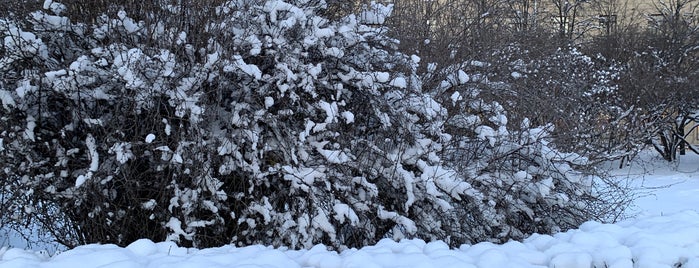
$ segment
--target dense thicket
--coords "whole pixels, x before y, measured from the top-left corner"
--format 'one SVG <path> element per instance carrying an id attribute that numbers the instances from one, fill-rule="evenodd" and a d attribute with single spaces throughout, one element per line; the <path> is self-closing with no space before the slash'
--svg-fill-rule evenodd
<path id="1" fill-rule="evenodd" d="M 616 0 L 564 1 L 555 0 L 542 3 L 527 0 L 507 1 L 408 1 L 397 2 L 395 15 L 389 18 L 390 34 L 402 40 L 399 49 L 407 53 L 419 53 L 425 61 L 436 64 L 435 69 L 472 68 L 468 61 L 484 63 L 481 68 L 504 83 L 484 90 L 483 96 L 507 105 L 511 119 L 528 118 L 537 124 L 553 123 L 556 127 L 552 134 L 554 142 L 560 150 L 576 152 L 596 161 L 630 157 L 647 144 L 652 145 L 666 160 L 673 161 L 679 153 L 698 150 L 686 142 L 691 128 L 695 129 L 699 99 L 695 80 L 698 70 L 699 26 L 695 0 L 660 1 L 648 3 L 637 3 Z M 439 75 L 433 75 L 424 80 L 425 84 L 439 83 L 449 71 Z M 424 73 L 427 69 L 425 64 L 420 72 Z"/>
<path id="2" fill-rule="evenodd" d="M 423 61 L 419 55 L 404 54 L 383 21 L 391 8 L 383 5 L 359 5 L 357 15 L 345 14 L 322 0 L 270 1 L 219 1 L 194 14 L 194 1 L 167 1 L 135 11 L 129 4 L 99 6 L 85 13 L 80 3 L 46 1 L 34 11 L 17 10 L 0 19 L 0 79 L 0 150 L 3 224 L 25 224 L 33 220 L 68 246 L 97 242 L 125 245 L 139 238 L 177 241 L 181 244 L 202 247 L 231 243 L 245 245 L 254 243 L 301 248 L 321 243 L 337 248 L 370 245 L 383 237 L 441 239 L 453 246 L 480 241 L 506 241 L 534 233 L 550 233 L 574 227 L 589 219 L 614 220 L 622 214 L 628 193 L 616 183 L 594 173 L 591 157 L 571 152 L 582 142 L 563 148 L 551 134 L 558 126 L 584 133 L 585 129 L 558 122 L 556 114 L 579 114 L 578 120 L 591 126 L 590 116 L 611 115 L 621 122 L 626 110 L 603 107 L 590 112 L 573 105 L 586 98 L 590 104 L 615 91 L 615 67 L 567 46 L 550 53 L 532 54 L 527 46 L 513 43 L 484 58 L 465 58 L 440 66 Z M 554 110 L 522 108 L 552 108 L 544 97 L 552 89 L 570 99 Z"/>

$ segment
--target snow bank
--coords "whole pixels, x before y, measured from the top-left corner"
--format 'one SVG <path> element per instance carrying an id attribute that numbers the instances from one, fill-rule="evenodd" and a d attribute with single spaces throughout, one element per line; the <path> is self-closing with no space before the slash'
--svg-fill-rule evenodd
<path id="1" fill-rule="evenodd" d="M 111 245 L 87 245 L 49 257 L 44 253 L 4 248 L 0 250 L 0 267 L 113 267 L 117 268 L 138 267 L 330 267 L 556 267 L 578 268 L 603 267 L 699 267 L 699 213 L 690 210 L 671 215 L 650 217 L 613 224 L 604 224 L 596 222 L 587 222 L 578 229 L 552 236 L 535 234 L 522 242 L 511 242 L 500 245 L 489 243 L 481 243 L 471 246 L 465 245 L 458 249 L 451 249 L 442 241 L 427 243 L 421 240 L 404 240 L 400 242 L 384 239 L 374 246 L 346 250 L 340 253 L 329 251 L 322 244 L 307 250 L 290 250 L 259 246 L 238 247 L 230 246 L 206 249 L 181 248 L 171 242 L 155 243 L 148 240 L 139 240 L 124 248 Z"/>

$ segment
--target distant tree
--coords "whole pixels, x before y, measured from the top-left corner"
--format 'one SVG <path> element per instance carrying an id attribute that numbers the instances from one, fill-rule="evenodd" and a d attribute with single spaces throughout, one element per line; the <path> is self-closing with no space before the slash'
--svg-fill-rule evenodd
<path id="1" fill-rule="evenodd" d="M 668 161 L 676 160 L 678 148 L 682 154 L 688 149 L 698 154 L 699 151 L 686 141 L 685 127 L 696 119 L 696 111 L 699 107 L 699 91 L 696 86 L 698 82 L 696 78 L 699 73 L 699 24 L 697 18 L 697 1 L 679 0 L 680 1 L 659 2 L 654 5 L 656 13 L 648 16 L 649 27 L 644 31 L 634 59 L 629 60 L 628 72 L 623 75 L 622 93 L 627 105 L 636 107 L 644 114 L 648 122 L 655 122 L 653 127 L 647 129 L 655 137 L 650 140 L 654 148 Z"/>
<path id="2" fill-rule="evenodd" d="M 575 40 L 581 38 L 590 29 L 591 19 L 588 15 L 583 15 L 589 6 L 591 1 L 585 0 L 575 0 L 571 1 L 563 0 L 551 0 L 553 21 L 559 36 L 568 40 Z"/>
<path id="3" fill-rule="evenodd" d="M 504 1 L 431 1 L 409 0 L 406 1 L 396 1 L 394 11 L 387 22 L 390 30 L 388 34 L 401 40 L 399 49 L 405 53 L 418 55 L 427 63 L 435 63 L 439 66 L 447 66 L 460 63 L 464 58 L 479 58 L 493 47 L 510 42 L 509 34 L 512 24 L 509 17 L 511 13 Z M 427 71 L 422 67 L 421 72 Z M 442 78 L 437 78 L 436 83 Z"/>

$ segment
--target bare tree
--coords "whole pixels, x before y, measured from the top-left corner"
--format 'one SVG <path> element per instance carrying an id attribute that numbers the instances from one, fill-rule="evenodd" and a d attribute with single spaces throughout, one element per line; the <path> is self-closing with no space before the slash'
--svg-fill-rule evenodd
<path id="1" fill-rule="evenodd" d="M 508 17 L 512 20 L 511 23 L 515 32 L 526 32 L 539 26 L 538 24 L 540 20 L 539 15 L 540 9 L 538 0 L 513 0 L 505 2 L 510 13 Z"/>
<path id="2" fill-rule="evenodd" d="M 652 122 L 653 127 L 646 129 L 653 138 L 648 140 L 656 150 L 668 161 L 674 161 L 678 153 L 683 154 L 688 150 L 699 153 L 697 149 L 687 142 L 686 126 L 697 120 L 696 111 L 699 107 L 699 95 L 697 91 L 697 74 L 699 74 L 699 22 L 696 17 L 697 13 L 697 0 L 673 0 L 671 1 L 660 1 L 653 4 L 650 12 L 655 12 L 647 15 L 648 28 L 639 32 L 633 58 L 627 58 L 628 65 L 620 84 L 620 95 L 627 105 L 637 107 L 641 116 L 645 117 L 647 122 Z"/>
<path id="3" fill-rule="evenodd" d="M 554 26 L 560 37 L 570 40 L 575 40 L 583 37 L 591 28 L 591 17 L 586 13 L 586 9 L 590 6 L 592 1 L 588 0 L 550 0 L 554 10 L 551 13 Z"/>
<path id="4" fill-rule="evenodd" d="M 506 3 L 502 1 L 487 0 L 473 1 L 460 0 L 456 1 L 435 1 L 408 0 L 404 1 L 397 1 L 389 24 L 393 36 L 401 40 L 400 49 L 406 53 L 420 55 L 426 62 L 435 63 L 445 66 L 459 62 L 461 59 L 479 57 L 487 54 L 487 51 L 499 44 L 508 42 L 507 34 L 512 24 L 510 12 Z"/>

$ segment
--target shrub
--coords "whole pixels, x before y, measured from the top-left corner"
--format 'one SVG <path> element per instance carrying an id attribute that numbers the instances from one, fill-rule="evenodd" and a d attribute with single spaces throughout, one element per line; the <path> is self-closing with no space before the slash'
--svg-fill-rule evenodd
<path id="1" fill-rule="evenodd" d="M 442 239 L 453 245 L 486 240 L 502 241 L 535 232 L 551 232 L 575 226 L 585 220 L 605 217 L 617 212 L 598 208 L 616 207 L 595 193 L 595 179 L 574 169 L 586 163 L 570 155 L 561 155 L 546 141 L 547 126 L 507 130 L 506 113 L 500 104 L 483 101 L 476 92 L 486 79 L 471 79 L 464 71 L 456 72 L 436 88 L 425 89 L 416 73 L 420 58 L 396 52 L 396 40 L 387 37 L 375 18 L 389 12 L 391 7 L 375 4 L 364 8 L 367 13 L 330 21 L 317 15 L 325 6 L 324 1 L 239 1 L 218 4 L 201 29 L 182 28 L 181 21 L 164 19 L 162 24 L 131 18 L 125 10 L 98 16 L 93 23 L 76 23 L 60 14 L 66 9 L 51 1 L 25 21 L 1 20 L 0 29 L 5 39 L 0 60 L 3 82 L 0 92 L 3 108 L 0 158 L 5 165 L 1 175 L 16 207 L 25 207 L 13 218 L 38 220 L 67 246 L 98 242 L 125 245 L 139 238 L 177 241 L 182 245 L 204 247 L 232 243 L 239 245 L 258 244 L 307 248 L 319 242 L 339 249 L 372 244 L 384 237 Z"/>

